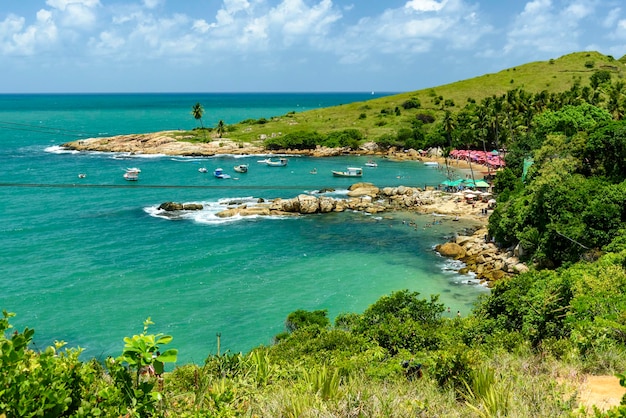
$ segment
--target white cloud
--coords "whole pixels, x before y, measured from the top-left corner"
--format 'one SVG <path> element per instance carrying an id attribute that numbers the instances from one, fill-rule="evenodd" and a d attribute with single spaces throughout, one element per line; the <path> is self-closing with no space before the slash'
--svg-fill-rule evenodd
<path id="1" fill-rule="evenodd" d="M 69 28 L 74 28 L 89 29 L 93 27 L 97 20 L 96 9 L 101 6 L 100 1 L 98 0 L 47 0 L 46 4 L 50 6 L 53 10 L 53 16 L 58 17 L 61 26 Z"/>
<path id="2" fill-rule="evenodd" d="M 612 35 L 617 39 L 622 40 L 626 40 L 626 19 L 622 19 L 617 22 L 615 30 Z"/>
<path id="3" fill-rule="evenodd" d="M 46 0 L 46 4 L 54 8 L 64 11 L 69 7 L 80 6 L 88 8 L 93 8 L 100 5 L 100 0 Z"/>
<path id="4" fill-rule="evenodd" d="M 440 2 L 429 0 L 411 0 L 402 8 L 385 10 L 380 16 L 362 19 L 354 26 L 348 29 L 341 42 L 337 43 L 336 53 L 342 56 L 342 62 L 351 63 L 365 60 L 376 54 L 397 55 L 406 60 L 415 59 L 415 55 L 428 52 L 439 46 L 443 49 L 465 48 L 474 46 L 481 37 L 492 30 L 489 24 L 482 23 L 476 8 L 467 4 L 461 0 L 444 0 Z"/>
<path id="5" fill-rule="evenodd" d="M 447 0 L 443 0 L 439 2 L 435 0 L 412 0 L 406 3 L 405 7 L 417 12 L 432 12 L 442 10 L 446 6 Z"/>
<path id="6" fill-rule="evenodd" d="M 619 20 L 621 12 L 621 8 L 614 8 L 609 11 L 606 17 L 603 22 L 603 26 L 606 28 L 613 28 L 613 27 Z"/>
<path id="7" fill-rule="evenodd" d="M 164 4 L 165 0 L 143 0 L 143 3 L 146 8 L 150 9 L 154 9 Z"/>
<path id="8" fill-rule="evenodd" d="M 507 36 L 507 42 L 504 48 L 504 53 L 525 54 L 536 51 L 554 54 L 576 50 L 580 48 L 579 41 L 581 34 L 581 23 L 595 12 L 596 2 L 571 1 L 562 8 L 555 6 L 551 0 L 535 0 L 527 3 L 523 11 L 515 19 L 512 27 Z"/>
<path id="9" fill-rule="evenodd" d="M 58 30 L 53 20 L 50 12 L 43 9 L 37 12 L 35 24 L 26 26 L 24 18 L 11 14 L 2 22 L 0 22 L 0 52 L 9 55 L 19 55 L 26 56 L 36 54 L 37 50 L 41 48 L 47 48 L 58 40 Z"/>

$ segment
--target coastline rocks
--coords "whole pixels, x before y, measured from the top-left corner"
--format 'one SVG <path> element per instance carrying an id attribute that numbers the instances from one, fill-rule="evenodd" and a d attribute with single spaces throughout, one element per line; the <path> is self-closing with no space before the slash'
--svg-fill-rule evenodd
<path id="1" fill-rule="evenodd" d="M 461 246 L 453 242 L 450 242 L 442 244 L 436 246 L 436 251 L 441 255 L 448 258 L 452 258 L 457 260 L 465 257 L 466 253 L 465 249 Z"/>
<path id="2" fill-rule="evenodd" d="M 494 243 L 485 241 L 488 235 L 486 228 L 481 228 L 470 236 L 459 236 L 447 243 L 436 246 L 435 249 L 440 255 L 462 261 L 466 265 L 458 271 L 462 274 L 473 271 L 478 279 L 490 286 L 495 282 L 504 278 L 523 273 L 528 271 L 528 267 L 522 263 L 509 251 L 501 251 Z"/>
<path id="3" fill-rule="evenodd" d="M 157 208 L 160 210 L 168 211 L 197 210 L 202 210 L 204 205 L 200 204 L 190 203 L 186 204 L 174 202 L 164 202 Z"/>
<path id="4" fill-rule="evenodd" d="M 362 183 L 357 183 L 350 186 L 348 190 L 349 190 L 348 195 L 350 197 L 357 197 L 366 196 L 375 197 L 380 193 L 380 189 L 371 183 L 360 182 Z"/>

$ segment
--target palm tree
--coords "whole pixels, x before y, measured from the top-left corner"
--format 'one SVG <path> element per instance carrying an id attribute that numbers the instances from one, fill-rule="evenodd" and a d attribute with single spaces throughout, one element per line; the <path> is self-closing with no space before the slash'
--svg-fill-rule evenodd
<path id="1" fill-rule="evenodd" d="M 201 129 L 202 129 L 204 133 L 205 143 L 206 141 L 206 132 L 203 125 L 202 119 L 204 112 L 202 105 L 198 102 L 192 108 L 192 109 L 191 113 L 194 118 L 195 119 L 199 121 L 201 125 Z"/>
<path id="2" fill-rule="evenodd" d="M 442 122 L 444 131 L 445 131 L 448 142 L 448 146 L 446 150 L 444 150 L 444 154 L 447 174 L 448 180 L 450 177 L 450 169 L 448 163 L 448 159 L 450 152 L 452 149 L 452 133 L 455 129 L 456 125 L 454 117 L 450 111 L 446 109 L 444 116 L 444 118 Z"/>
<path id="3" fill-rule="evenodd" d="M 219 138 L 222 138 L 222 136 L 225 131 L 225 125 L 223 121 L 224 120 L 219 120 L 219 121 L 216 127 L 216 131 L 218 134 Z"/>

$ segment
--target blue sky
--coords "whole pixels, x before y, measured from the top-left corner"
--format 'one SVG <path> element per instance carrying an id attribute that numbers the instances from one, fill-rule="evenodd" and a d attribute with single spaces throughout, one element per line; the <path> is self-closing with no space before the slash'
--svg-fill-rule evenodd
<path id="1" fill-rule="evenodd" d="M 410 91 L 448 83 L 504 69 L 528 62 L 555 58 L 572 52 L 593 50 L 619 58 L 626 54 L 626 8 L 622 1 L 600 0 L 282 0 L 0 0 L 0 93 L 41 92 L 231 92 Z"/>

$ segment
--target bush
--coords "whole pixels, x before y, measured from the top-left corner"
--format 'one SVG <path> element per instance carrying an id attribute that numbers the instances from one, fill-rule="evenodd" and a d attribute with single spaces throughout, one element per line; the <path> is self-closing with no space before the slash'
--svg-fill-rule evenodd
<path id="1" fill-rule="evenodd" d="M 419 113 L 416 115 L 416 119 L 420 121 L 424 124 L 429 124 L 434 122 L 435 121 L 435 117 L 431 114 L 425 113 Z"/>
<path id="2" fill-rule="evenodd" d="M 355 129 L 345 129 L 347 130 L 337 131 L 329 133 L 322 143 L 320 144 L 331 148 L 342 147 L 348 147 L 354 150 L 358 149 L 360 142 L 363 138 L 362 134 L 359 130 Z"/>
<path id="3" fill-rule="evenodd" d="M 270 150 L 289 149 L 297 149 L 301 150 L 308 149 L 314 149 L 317 145 L 322 143 L 324 137 L 316 131 L 296 131 L 279 137 L 269 138 L 264 141 L 264 147 Z"/>
<path id="4" fill-rule="evenodd" d="M 410 109 L 417 109 L 421 107 L 421 103 L 419 99 L 414 97 L 415 98 L 411 98 L 403 103 L 402 106 L 405 110 Z"/>

